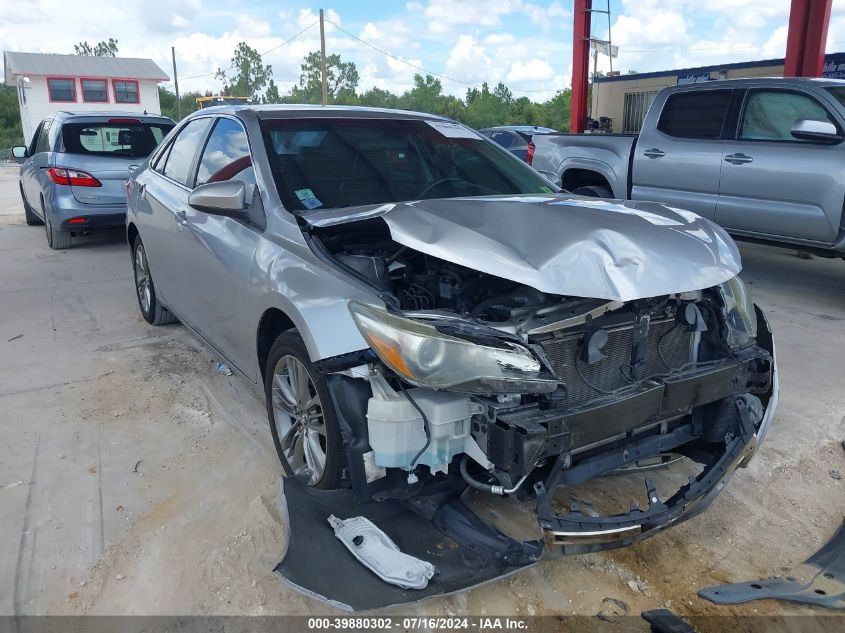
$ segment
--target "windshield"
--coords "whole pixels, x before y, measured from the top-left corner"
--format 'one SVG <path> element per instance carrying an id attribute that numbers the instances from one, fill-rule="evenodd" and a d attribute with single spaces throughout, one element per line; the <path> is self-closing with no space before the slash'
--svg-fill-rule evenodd
<path id="1" fill-rule="evenodd" d="M 344 207 L 424 199 L 487 195 L 553 193 L 553 189 L 540 175 L 466 127 L 446 121 L 362 119 L 322 119 L 268 120 L 261 124 L 275 182 L 283 203 L 290 210 Z"/>
<path id="2" fill-rule="evenodd" d="M 835 98 L 836 98 L 843 107 L 845 107 L 845 87 L 835 87 L 831 88 L 827 88 L 828 92 Z"/>
<path id="3" fill-rule="evenodd" d="M 75 154 L 141 158 L 148 156 L 174 126 L 172 124 L 162 123 L 142 123 L 130 120 L 119 122 L 113 120 L 108 122 L 96 123 L 66 123 L 62 127 L 63 152 L 71 154 Z"/>

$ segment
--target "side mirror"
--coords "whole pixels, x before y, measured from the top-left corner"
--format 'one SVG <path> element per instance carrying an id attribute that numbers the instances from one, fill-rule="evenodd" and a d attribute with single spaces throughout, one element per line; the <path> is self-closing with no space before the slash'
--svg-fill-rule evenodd
<path id="1" fill-rule="evenodd" d="M 244 182 L 236 180 L 209 183 L 198 186 L 189 195 L 188 202 L 191 207 L 211 214 L 245 218 L 248 219 Z"/>
<path id="2" fill-rule="evenodd" d="M 10 149 L 12 157 L 20 162 L 27 157 L 28 153 L 26 146 L 15 146 Z"/>
<path id="3" fill-rule="evenodd" d="M 843 136 L 839 132 L 836 125 L 828 121 L 809 119 L 797 119 L 790 130 L 793 137 L 797 139 L 820 142 L 838 142 L 843 140 Z"/>

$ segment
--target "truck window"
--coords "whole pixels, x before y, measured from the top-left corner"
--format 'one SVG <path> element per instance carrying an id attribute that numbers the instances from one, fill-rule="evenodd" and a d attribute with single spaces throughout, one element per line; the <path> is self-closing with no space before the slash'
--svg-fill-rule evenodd
<path id="1" fill-rule="evenodd" d="M 699 90 L 695 91 L 671 94 L 663 107 L 657 127 L 659 131 L 674 137 L 697 139 L 716 139 L 720 137 L 727 114 L 731 98 L 731 90 Z"/>
<path id="2" fill-rule="evenodd" d="M 834 122 L 823 106 L 810 96 L 796 92 L 781 90 L 755 90 L 748 93 L 742 119 L 739 136 L 741 140 L 771 140 L 801 142 L 813 142 L 807 140 L 797 139 L 791 135 L 791 128 L 798 119 L 807 119 Z"/>

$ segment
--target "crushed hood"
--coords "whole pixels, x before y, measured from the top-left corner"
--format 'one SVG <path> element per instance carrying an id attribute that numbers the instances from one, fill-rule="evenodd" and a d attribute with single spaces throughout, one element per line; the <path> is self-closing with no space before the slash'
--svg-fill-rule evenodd
<path id="1" fill-rule="evenodd" d="M 304 216 L 312 226 L 327 226 L 377 217 L 386 221 L 394 241 L 437 258 L 527 285 L 546 293 L 621 301 L 703 289 L 724 282 L 741 272 L 741 260 L 736 245 L 723 229 L 694 213 L 655 203 L 611 201 L 580 197 L 535 195 L 440 199 L 320 211 Z"/>

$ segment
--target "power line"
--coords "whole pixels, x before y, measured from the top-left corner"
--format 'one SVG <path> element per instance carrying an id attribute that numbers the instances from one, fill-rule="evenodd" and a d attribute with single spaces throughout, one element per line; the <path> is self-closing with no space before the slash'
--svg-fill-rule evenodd
<path id="1" fill-rule="evenodd" d="M 477 85 L 466 81 L 454 78 L 434 72 L 396 56 L 358 37 L 347 31 L 332 21 L 327 19 L 326 21 L 334 26 L 340 31 L 372 49 L 384 55 L 418 70 L 422 71 L 430 75 L 450 81 L 470 86 Z"/>
<path id="2" fill-rule="evenodd" d="M 317 24 L 318 24 L 319 20 L 317 20 L 312 23 L 298 32 L 288 39 L 260 54 L 262 57 L 274 51 L 291 42 L 309 30 Z M 184 81 L 216 75 L 218 71 L 217 71 L 189 77 L 182 79 Z M 234 64 L 233 64 L 223 70 L 223 72 L 236 68 Z"/>
<path id="3" fill-rule="evenodd" d="M 481 86 L 483 82 L 471 82 L 451 77 L 431 71 L 421 66 L 412 63 L 378 47 L 362 39 L 347 31 L 334 22 L 328 19 L 324 21 L 331 23 L 335 28 L 368 47 L 394 60 L 433 76 L 470 87 L 476 87 Z M 526 90 L 509 88 L 510 92 L 533 93 L 539 93 L 556 92 L 555 88 L 545 89 L 536 89 Z"/>

